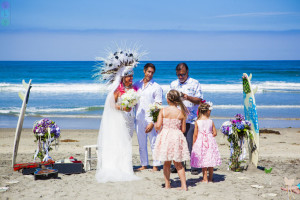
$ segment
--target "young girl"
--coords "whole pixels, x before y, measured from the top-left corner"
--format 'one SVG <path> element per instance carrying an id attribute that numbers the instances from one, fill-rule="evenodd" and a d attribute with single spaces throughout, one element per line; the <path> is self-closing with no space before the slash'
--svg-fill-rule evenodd
<path id="1" fill-rule="evenodd" d="M 209 119 L 212 108 L 212 102 L 202 103 L 198 108 L 198 118 L 195 124 L 194 134 L 193 139 L 193 146 L 191 156 L 191 166 L 197 168 L 202 168 L 203 178 L 202 182 L 213 182 L 213 167 L 217 166 L 221 164 L 221 160 L 217 144 L 214 138 L 217 134 L 215 126 L 212 120 Z M 209 172 L 209 178 L 207 178 L 207 167 Z"/>
<path id="2" fill-rule="evenodd" d="M 175 90 L 170 90 L 167 94 L 167 102 L 169 106 L 160 110 L 158 117 L 157 123 L 155 125 L 156 130 L 162 129 L 158 135 L 156 141 L 153 154 L 154 160 L 164 161 L 163 169 L 165 182 L 165 188 L 168 189 L 170 188 L 170 172 L 171 162 L 173 161 L 178 173 L 179 177 L 181 181 L 181 189 L 187 191 L 186 179 L 185 174 L 185 170 L 181 163 L 182 161 L 189 160 L 190 158 L 188 147 L 186 140 L 183 134 L 186 128 L 186 122 L 185 124 L 187 110 L 180 98 L 180 93 Z M 181 111 L 176 107 L 180 105 Z"/>

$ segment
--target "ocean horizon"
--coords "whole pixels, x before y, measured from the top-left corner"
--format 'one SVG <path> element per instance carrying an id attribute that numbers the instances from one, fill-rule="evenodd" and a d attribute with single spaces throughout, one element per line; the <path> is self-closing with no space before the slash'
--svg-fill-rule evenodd
<path id="1" fill-rule="evenodd" d="M 93 78 L 96 62 L 92 61 L 0 61 L 0 128 L 15 128 L 22 103 L 17 93 L 22 91 L 22 80 L 28 81 L 32 78 L 32 86 L 23 127 L 32 128 L 33 122 L 45 117 L 52 119 L 63 128 L 72 129 L 99 129 L 104 104 L 107 93 L 106 85 Z M 280 61 L 185 61 L 189 67 L 189 75 L 201 83 L 205 100 L 214 102 L 214 109 L 211 116 L 215 121 L 217 128 L 225 121 L 233 118 L 236 113 L 244 114 L 243 103 L 242 80 L 243 73 L 252 74 L 252 86 L 259 88 L 255 95 L 260 128 L 273 128 L 300 127 L 300 60 L 282 60 Z M 182 61 L 150 61 L 157 67 L 153 79 L 161 85 L 165 93 L 169 90 L 169 86 L 172 81 L 177 79 L 175 71 L 176 65 Z M 134 82 L 143 78 L 143 67 L 148 61 L 142 61 L 134 70 Z M 162 105 L 167 105 L 165 98 Z"/>

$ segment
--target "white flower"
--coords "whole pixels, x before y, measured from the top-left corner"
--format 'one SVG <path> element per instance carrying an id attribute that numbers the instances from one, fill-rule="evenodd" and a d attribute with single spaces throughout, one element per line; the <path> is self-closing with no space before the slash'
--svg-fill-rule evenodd
<path id="1" fill-rule="evenodd" d="M 147 111 L 150 117 L 152 117 L 153 122 L 156 122 L 157 120 L 157 119 L 159 112 L 163 107 L 159 104 L 155 102 L 153 104 L 149 104 L 149 109 Z"/>
<path id="2" fill-rule="evenodd" d="M 150 113 L 152 112 L 153 113 L 158 111 L 164 107 L 159 104 L 155 102 L 153 104 L 149 104 L 149 108 L 147 112 Z"/>
<path id="3" fill-rule="evenodd" d="M 231 121 L 226 121 L 220 126 L 231 126 L 232 125 Z"/>
<path id="4" fill-rule="evenodd" d="M 209 109 L 210 110 L 214 109 L 213 108 L 213 103 L 209 101 L 205 102 L 210 106 Z"/>
<path id="5" fill-rule="evenodd" d="M 138 93 L 133 89 L 131 89 L 129 90 L 121 96 L 121 105 L 124 107 L 131 108 L 137 104 L 139 97 Z"/>

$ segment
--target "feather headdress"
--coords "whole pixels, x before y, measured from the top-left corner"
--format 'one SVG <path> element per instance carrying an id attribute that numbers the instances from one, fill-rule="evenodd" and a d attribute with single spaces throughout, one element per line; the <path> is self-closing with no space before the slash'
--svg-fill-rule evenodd
<path id="1" fill-rule="evenodd" d="M 105 81 L 108 83 L 106 84 L 111 84 L 116 78 L 117 75 L 122 76 L 130 75 L 133 74 L 133 68 L 135 68 L 139 62 L 140 57 L 146 53 L 139 53 L 137 48 L 129 49 L 131 48 L 123 48 L 125 49 L 118 48 L 118 50 L 114 52 L 110 51 L 108 53 L 107 57 L 105 58 L 100 57 L 96 58 L 98 61 L 102 61 L 102 62 L 98 64 L 96 69 L 97 73 L 94 74 L 94 76 L 99 77 L 101 81 Z"/>

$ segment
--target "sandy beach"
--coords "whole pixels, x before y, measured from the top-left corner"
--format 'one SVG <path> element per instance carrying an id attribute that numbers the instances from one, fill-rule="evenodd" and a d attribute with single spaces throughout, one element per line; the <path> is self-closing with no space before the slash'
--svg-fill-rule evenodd
<path id="1" fill-rule="evenodd" d="M 295 179 L 295 184 L 300 183 L 300 128 L 285 128 L 283 129 L 272 129 L 280 132 L 280 134 L 269 134 L 265 133 L 260 135 L 260 149 L 259 166 L 268 168 L 272 167 L 273 171 L 269 174 L 265 174 L 262 170 L 251 167 L 246 171 L 242 172 L 227 171 L 228 165 L 229 151 L 228 142 L 219 131 L 216 138 L 222 158 L 222 165 L 215 169 L 214 176 L 214 183 L 205 184 L 199 182 L 202 178 L 202 174 L 196 175 L 192 175 L 188 169 L 186 173 L 188 188 L 187 192 L 175 190 L 180 184 L 179 178 L 177 174 L 171 174 L 172 184 L 173 189 L 167 190 L 161 186 L 164 182 L 163 175 L 163 171 L 153 172 L 150 169 L 135 173 L 142 180 L 130 182 L 121 182 L 101 184 L 97 183 L 94 177 L 95 175 L 96 162 L 92 163 L 92 170 L 81 174 L 66 175 L 60 174 L 58 179 L 40 180 L 35 181 L 33 175 L 23 175 L 12 170 L 11 163 L 15 133 L 15 129 L 0 129 L 0 187 L 10 187 L 6 192 L 0 192 L 1 199 L 183 199 L 252 199 L 287 199 L 287 193 L 280 190 L 280 187 L 284 186 L 284 177 L 291 179 Z M 72 156 L 80 160 L 84 161 L 84 151 L 83 146 L 88 145 L 95 144 L 97 140 L 98 130 L 62 130 L 61 140 L 70 139 L 78 141 L 76 142 L 60 142 L 59 148 L 50 152 L 50 154 L 54 160 L 58 160 Z M 36 146 L 31 129 L 24 129 L 22 132 L 17 160 L 17 163 L 32 162 L 33 156 Z M 133 166 L 139 167 L 139 156 L 137 139 L 134 133 L 133 140 Z M 264 187 L 259 189 L 250 185 L 258 185 Z M 296 199 L 300 199 L 300 195 L 293 194 Z M 19 181 L 16 183 L 11 183 L 14 181 Z"/>

